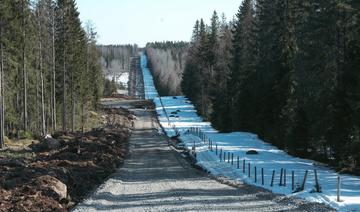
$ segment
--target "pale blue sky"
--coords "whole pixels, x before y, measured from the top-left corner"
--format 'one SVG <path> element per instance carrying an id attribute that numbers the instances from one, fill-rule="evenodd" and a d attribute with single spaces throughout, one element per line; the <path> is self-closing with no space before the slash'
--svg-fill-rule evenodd
<path id="1" fill-rule="evenodd" d="M 99 44 L 131 44 L 136 43 L 143 47 L 147 42 L 158 41 L 189 41 L 191 36 L 193 26 L 196 20 L 202 18 L 208 23 L 214 9 L 220 14 L 224 12 L 228 20 L 233 18 L 241 4 L 241 0 L 77 0 L 77 4 L 82 23 L 90 20 L 94 23 L 99 36 L 98 41 Z"/>

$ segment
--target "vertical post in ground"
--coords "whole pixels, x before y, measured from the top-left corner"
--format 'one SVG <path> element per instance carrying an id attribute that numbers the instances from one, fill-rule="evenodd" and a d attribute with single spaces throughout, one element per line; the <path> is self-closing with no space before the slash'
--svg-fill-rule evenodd
<path id="1" fill-rule="evenodd" d="M 250 168 L 250 163 L 248 163 L 248 176 L 250 179 L 251 173 L 251 168 L 250 170 L 251 166 Z"/>
<path id="2" fill-rule="evenodd" d="M 270 186 L 272 187 L 273 185 L 275 173 L 275 170 L 273 170 L 272 175 L 271 182 Z"/>
<path id="3" fill-rule="evenodd" d="M 341 181 L 340 176 L 337 176 L 337 202 L 340 202 L 341 188 Z"/>
<path id="4" fill-rule="evenodd" d="M 239 169 L 239 156 L 237 156 L 237 169 Z"/>
<path id="5" fill-rule="evenodd" d="M 292 171 L 292 191 L 294 191 L 294 171 Z"/>
<path id="6" fill-rule="evenodd" d="M 282 186 L 283 174 L 283 168 L 281 168 L 280 175 L 280 179 L 279 186 Z"/>
<path id="7" fill-rule="evenodd" d="M 243 173 L 245 173 L 245 159 L 243 159 Z"/>
<path id="8" fill-rule="evenodd" d="M 320 192 L 320 186 L 318 180 L 317 170 L 315 168 L 314 172 L 315 176 L 315 184 L 316 192 Z"/>
<path id="9" fill-rule="evenodd" d="M 261 172 L 262 178 L 261 177 L 262 181 L 262 185 L 264 185 L 264 170 L 265 169 L 261 168 Z"/>
<path id="10" fill-rule="evenodd" d="M 221 163 L 222 159 L 222 149 L 220 149 L 219 158 Z"/>
<path id="11" fill-rule="evenodd" d="M 283 182 L 285 183 L 282 185 L 286 187 L 286 176 L 287 178 L 286 173 L 286 169 L 284 169 L 284 178 Z"/>
<path id="12" fill-rule="evenodd" d="M 255 165 L 254 169 L 254 173 L 255 183 L 257 183 L 257 167 Z"/>
<path id="13" fill-rule="evenodd" d="M 308 170 L 306 170 L 305 173 L 301 188 L 301 191 L 303 191 L 305 187 L 306 180 L 307 178 Z"/>
<path id="14" fill-rule="evenodd" d="M 231 165 L 233 165 L 234 152 L 233 154 L 232 152 L 231 157 Z"/>
<path id="15" fill-rule="evenodd" d="M 215 148 L 216 146 L 216 156 L 218 153 L 218 145 L 216 144 Z"/>

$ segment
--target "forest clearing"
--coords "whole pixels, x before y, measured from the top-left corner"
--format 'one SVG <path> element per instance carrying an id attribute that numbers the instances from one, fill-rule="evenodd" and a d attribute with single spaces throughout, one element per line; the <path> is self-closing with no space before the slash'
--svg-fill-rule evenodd
<path id="1" fill-rule="evenodd" d="M 122 0 L 0 0 L 0 211 L 162 211 L 166 210 L 195 211 L 360 211 L 360 1 L 354 0 L 175 0 Z"/>

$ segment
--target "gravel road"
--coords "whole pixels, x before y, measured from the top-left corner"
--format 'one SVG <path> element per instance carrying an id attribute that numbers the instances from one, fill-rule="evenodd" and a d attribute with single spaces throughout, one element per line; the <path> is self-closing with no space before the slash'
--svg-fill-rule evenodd
<path id="1" fill-rule="evenodd" d="M 219 182 L 203 172 L 192 167 L 180 154 L 169 147 L 166 137 L 157 135 L 155 130 L 158 126 L 157 122 L 154 116 L 151 112 L 139 109 L 134 111 L 138 118 L 135 124 L 135 129 L 131 137 L 129 146 L 130 154 L 121 168 L 114 174 L 87 199 L 76 207 L 73 211 L 329 211 L 333 209 L 321 204 L 306 202 L 302 200 L 293 198 L 288 198 L 281 195 L 275 195 L 270 192 L 253 186 L 245 185 L 230 186 Z"/>

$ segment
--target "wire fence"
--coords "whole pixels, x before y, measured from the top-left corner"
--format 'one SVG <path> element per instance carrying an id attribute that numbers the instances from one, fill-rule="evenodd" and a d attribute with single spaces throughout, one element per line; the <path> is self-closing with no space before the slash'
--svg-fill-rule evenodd
<path id="1" fill-rule="evenodd" d="M 256 184 L 260 184 L 265 187 L 266 183 L 271 187 L 277 186 L 290 188 L 292 193 L 300 192 L 305 190 L 306 183 L 308 179 L 309 173 L 311 171 L 313 172 L 314 180 L 315 185 L 314 186 L 313 192 L 321 192 L 321 188 L 318 176 L 318 169 L 310 170 L 304 170 L 304 175 L 300 176 L 301 180 L 299 184 L 295 182 L 295 172 L 293 169 L 291 172 L 291 180 L 290 185 L 287 181 L 289 172 L 287 172 L 288 170 L 284 168 L 270 170 L 271 172 L 271 179 L 269 182 L 265 182 L 265 173 L 266 169 L 257 165 L 248 159 L 242 158 L 238 156 L 232 152 L 219 147 L 217 143 L 208 137 L 200 128 L 196 127 L 190 127 L 185 133 L 198 137 L 201 142 L 206 146 L 209 151 L 214 153 L 218 158 L 219 162 L 221 162 L 229 164 L 238 170 L 242 169 L 243 176 L 247 174 L 248 179 L 252 180 Z M 337 201 L 340 202 L 341 188 L 341 181 L 340 176 L 337 176 L 337 186 L 336 191 Z M 194 138 L 193 148 L 195 151 L 197 145 Z M 278 183 L 275 182 L 276 174 L 278 175 Z"/>
<path id="2" fill-rule="evenodd" d="M 183 132 L 186 134 L 190 134 L 198 138 L 207 149 L 218 157 L 218 161 L 223 163 L 230 164 L 234 169 L 241 170 L 240 172 L 243 176 L 247 176 L 248 179 L 253 181 L 255 184 L 259 184 L 263 186 L 269 186 L 271 187 L 278 186 L 283 188 L 287 188 L 293 193 L 304 191 L 310 172 L 313 172 L 314 180 L 315 184 L 313 188 L 313 192 L 321 192 L 321 188 L 318 176 L 318 172 L 316 169 L 312 170 L 304 170 L 296 175 L 295 171 L 293 170 L 290 172 L 285 168 L 267 170 L 263 167 L 258 166 L 256 163 L 250 160 L 239 156 L 230 151 L 225 151 L 227 150 L 220 147 L 217 142 L 211 139 L 202 131 L 200 127 L 191 127 Z M 161 97 L 158 96 L 162 109 L 166 117 L 169 128 L 170 127 L 173 129 L 176 136 L 180 136 L 180 130 L 171 121 L 164 105 Z M 341 181 L 340 176 L 337 176 L 337 186 L 336 191 L 337 201 L 340 202 L 341 190 Z M 197 143 L 196 139 L 193 139 L 193 145 L 192 150 L 194 151 L 194 155 L 196 158 L 196 151 Z M 270 181 L 266 182 L 266 171 L 270 173 Z M 291 181 L 289 184 L 287 181 L 290 173 Z M 295 182 L 295 177 L 300 178 L 299 182 Z M 274 181 L 277 179 L 278 183 Z"/>

